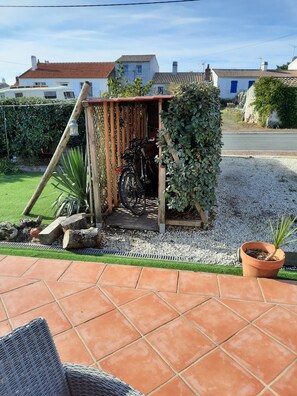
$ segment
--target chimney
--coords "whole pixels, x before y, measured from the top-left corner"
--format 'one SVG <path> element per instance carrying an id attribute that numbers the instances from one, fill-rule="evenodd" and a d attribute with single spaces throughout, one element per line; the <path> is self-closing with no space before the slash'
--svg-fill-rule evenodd
<path id="1" fill-rule="evenodd" d="M 36 56 L 31 56 L 32 71 L 33 70 L 34 72 L 37 68 L 37 61 Z"/>
<path id="2" fill-rule="evenodd" d="M 204 76 L 204 80 L 207 81 L 211 81 L 211 70 L 209 66 L 209 65 L 208 63 L 206 70 L 205 68 Z"/>
<path id="3" fill-rule="evenodd" d="M 178 62 L 177 61 L 173 61 L 172 68 L 172 72 L 175 76 L 177 74 L 178 66 Z"/>
<path id="4" fill-rule="evenodd" d="M 267 71 L 268 67 L 268 63 L 269 62 L 265 61 L 261 63 L 261 70 L 263 71 Z"/>

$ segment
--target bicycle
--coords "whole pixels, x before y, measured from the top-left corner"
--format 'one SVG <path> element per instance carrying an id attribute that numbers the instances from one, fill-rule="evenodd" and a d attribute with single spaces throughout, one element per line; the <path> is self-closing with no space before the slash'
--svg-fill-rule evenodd
<path id="1" fill-rule="evenodd" d="M 118 183 L 118 188 L 120 199 L 123 205 L 135 215 L 140 216 L 145 213 L 146 205 L 146 185 L 150 184 L 147 173 L 147 169 L 150 165 L 150 158 L 145 154 L 144 147 L 147 143 L 149 139 L 134 139 L 130 141 L 129 146 L 121 156 L 121 158 L 125 160 L 125 164 L 119 171 L 121 174 Z"/>

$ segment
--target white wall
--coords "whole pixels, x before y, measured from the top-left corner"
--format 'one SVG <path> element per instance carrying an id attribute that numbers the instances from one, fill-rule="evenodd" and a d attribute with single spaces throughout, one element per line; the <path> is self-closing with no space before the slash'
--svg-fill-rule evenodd
<path id="1" fill-rule="evenodd" d="M 107 91 L 107 79 L 86 79 L 88 78 L 82 79 L 66 79 L 68 78 L 60 79 L 45 79 L 39 78 L 33 79 L 19 78 L 19 85 L 28 86 L 34 86 L 36 82 L 41 83 L 39 82 L 43 82 L 49 87 L 58 86 L 62 83 L 68 83 L 67 88 L 74 91 L 76 98 L 79 94 L 81 89 L 81 84 L 88 80 L 92 85 L 92 97 L 101 97 L 104 92 Z"/>
<path id="2" fill-rule="evenodd" d="M 293 60 L 288 66 L 288 70 L 297 70 L 297 58 Z"/>
<path id="3" fill-rule="evenodd" d="M 0 98 L 15 98 L 17 94 L 21 94 L 23 96 L 21 97 L 26 97 L 45 98 L 45 92 L 52 91 L 56 93 L 56 99 L 64 100 L 65 99 L 64 92 L 74 92 L 68 87 L 62 87 L 52 86 L 54 87 L 34 88 L 14 88 L 12 89 L 8 88 L 0 89 Z"/>
<path id="4" fill-rule="evenodd" d="M 218 87 L 220 90 L 220 97 L 226 99 L 231 99 L 235 97 L 239 92 L 243 92 L 247 90 L 249 87 L 249 81 L 257 81 L 258 78 L 254 77 L 243 78 L 235 77 L 230 78 L 230 77 L 221 78 L 217 76 L 215 72 L 212 72 L 214 86 Z M 231 81 L 238 81 L 237 86 L 237 91 L 236 93 L 232 93 L 230 92 L 231 88 Z"/>
<path id="5" fill-rule="evenodd" d="M 122 62 L 123 65 L 128 65 L 128 73 L 126 72 L 124 73 L 124 77 L 128 79 L 131 83 L 138 77 L 142 78 L 143 84 L 146 85 L 149 81 L 153 79 L 154 74 L 159 71 L 159 66 L 157 61 L 155 57 L 149 62 Z M 141 65 L 142 67 L 142 73 L 140 74 L 137 73 L 137 65 Z"/>

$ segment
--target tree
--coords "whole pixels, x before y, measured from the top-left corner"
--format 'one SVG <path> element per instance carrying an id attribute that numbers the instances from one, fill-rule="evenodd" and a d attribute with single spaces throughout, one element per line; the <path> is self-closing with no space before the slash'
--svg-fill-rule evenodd
<path id="1" fill-rule="evenodd" d="M 288 66 L 290 62 L 286 62 L 288 63 L 278 66 L 277 64 L 277 70 L 288 70 Z"/>
<path id="2" fill-rule="evenodd" d="M 143 84 L 142 78 L 138 77 L 132 83 L 128 81 L 128 79 L 124 77 L 124 68 L 121 62 L 117 62 L 117 76 L 108 78 L 108 92 L 103 93 L 103 97 L 112 98 L 121 97 L 125 97 L 144 96 L 148 95 L 150 91 L 154 81 L 149 81 L 148 84 L 144 85 Z"/>

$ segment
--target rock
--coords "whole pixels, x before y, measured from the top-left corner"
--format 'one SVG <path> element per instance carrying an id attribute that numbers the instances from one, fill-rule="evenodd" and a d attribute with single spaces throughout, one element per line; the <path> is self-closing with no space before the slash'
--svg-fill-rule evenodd
<path id="1" fill-rule="evenodd" d="M 38 216 L 35 220 L 28 218 L 24 218 L 20 220 L 20 228 L 26 228 L 24 227 L 31 228 L 36 228 L 40 226 L 42 221 L 42 216 Z"/>
<path id="2" fill-rule="evenodd" d="M 65 232 L 69 229 L 76 230 L 84 229 L 88 228 L 87 224 L 86 215 L 85 213 L 78 213 L 66 218 L 65 220 L 61 222 L 61 226 L 62 226 L 64 232 Z"/>
<path id="3" fill-rule="evenodd" d="M 16 225 L 9 222 L 1 222 L 0 225 L 0 235 L 1 233 L 0 239 L 4 240 L 13 241 L 17 238 L 18 234 L 19 231 L 17 226 Z"/>

